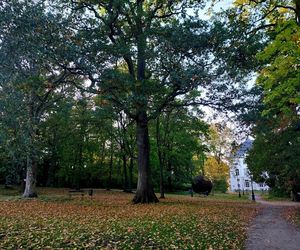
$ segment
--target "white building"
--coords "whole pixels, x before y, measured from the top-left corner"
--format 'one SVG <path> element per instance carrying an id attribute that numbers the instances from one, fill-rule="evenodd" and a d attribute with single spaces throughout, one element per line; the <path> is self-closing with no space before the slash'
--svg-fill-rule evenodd
<path id="1" fill-rule="evenodd" d="M 252 187 L 251 186 L 251 176 L 250 176 L 248 168 L 245 162 L 248 150 L 252 147 L 253 141 L 248 138 L 238 149 L 236 153 L 234 154 L 232 164 L 230 167 L 230 190 L 234 192 L 239 191 L 251 191 Z M 267 190 L 270 188 L 264 183 L 259 183 L 253 182 L 253 189 L 256 190 Z"/>

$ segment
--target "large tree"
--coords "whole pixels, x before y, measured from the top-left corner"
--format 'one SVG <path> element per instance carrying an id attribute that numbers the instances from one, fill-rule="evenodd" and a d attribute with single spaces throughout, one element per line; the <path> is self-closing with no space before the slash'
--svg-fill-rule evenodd
<path id="1" fill-rule="evenodd" d="M 23 197 L 33 197 L 37 195 L 35 190 L 36 182 L 37 167 L 39 159 L 39 153 L 40 135 L 39 130 L 41 124 L 47 115 L 47 111 L 60 95 L 59 93 L 63 93 L 65 87 L 64 83 L 69 73 L 58 66 L 55 61 L 55 54 L 59 53 L 57 49 L 62 40 L 63 35 L 60 31 L 62 26 L 61 16 L 57 14 L 52 14 L 45 11 L 46 5 L 46 1 L 3 1 L 0 6 L 0 27 L 1 31 L 0 44 L 0 85 L 1 97 L 5 99 L 7 105 L 3 107 L 2 119 L 7 119 L 14 120 L 14 123 L 8 122 L 5 125 L 14 125 L 17 134 L 21 134 L 22 144 L 22 150 L 26 155 L 26 184 Z M 17 105 L 17 111 L 15 114 L 11 113 L 13 108 Z M 14 102 L 6 101 L 13 97 Z M 8 130 L 14 128 L 8 127 Z"/>
<path id="2" fill-rule="evenodd" d="M 228 107 L 232 104 L 233 94 L 238 95 L 231 83 L 237 80 L 234 70 L 229 71 L 225 69 L 224 62 L 227 58 L 228 40 L 220 23 L 210 30 L 209 23 L 199 19 L 198 13 L 204 6 L 205 1 L 148 1 L 144 0 L 130 1 L 87 1 L 72 1 L 71 12 L 76 21 L 74 24 L 77 31 L 65 44 L 69 49 L 74 50 L 72 63 L 66 68 L 71 72 L 87 80 L 85 85 L 78 87 L 95 93 L 110 101 L 116 107 L 136 123 L 136 131 L 138 154 L 137 160 L 138 166 L 138 182 L 136 194 L 133 201 L 137 203 L 146 203 L 158 201 L 154 193 L 151 181 L 150 160 L 150 151 L 148 129 L 149 120 L 156 118 L 167 106 L 186 106 L 191 104 Z M 244 59 L 239 61 L 246 64 Z M 232 63 L 232 68 L 236 69 Z"/>

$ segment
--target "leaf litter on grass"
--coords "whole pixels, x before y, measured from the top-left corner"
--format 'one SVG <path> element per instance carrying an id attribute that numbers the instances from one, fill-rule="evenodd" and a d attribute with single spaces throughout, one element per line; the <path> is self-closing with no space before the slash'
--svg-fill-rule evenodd
<path id="1" fill-rule="evenodd" d="M 86 199 L 76 198 L 68 200 L 62 198 L 63 202 L 59 199 L 44 199 L 0 201 L 0 249 L 140 249 L 242 249 L 245 240 L 247 227 L 251 219 L 257 214 L 258 207 L 248 202 L 229 202 L 206 200 L 181 196 L 168 198 L 157 204 L 134 205 L 130 203 L 132 196 L 119 192 L 97 191 L 93 199 L 85 198 Z"/>

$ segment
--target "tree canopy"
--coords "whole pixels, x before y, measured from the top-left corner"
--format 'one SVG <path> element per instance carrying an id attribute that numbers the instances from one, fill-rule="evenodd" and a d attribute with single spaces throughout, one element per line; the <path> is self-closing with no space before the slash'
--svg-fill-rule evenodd
<path id="1" fill-rule="evenodd" d="M 200 13 L 210 1 L 174 1 L 166 0 L 158 1 L 138 0 L 104 1 L 82 0 L 78 1 L 8 0 L 0 3 L 0 143 L 0 170 L 5 176 L 7 183 L 27 179 L 23 197 L 36 197 L 35 185 L 63 185 L 78 188 L 82 186 L 121 187 L 127 192 L 132 192 L 133 186 L 137 185 L 134 203 L 158 202 L 153 189 L 159 187 L 163 198 L 165 189 L 188 186 L 192 176 L 201 168 L 203 173 L 205 156 L 210 148 L 216 161 L 222 165 L 230 146 L 226 130 L 221 131 L 223 141 L 215 139 L 212 132 L 210 142 L 208 136 L 209 125 L 204 120 L 204 107 L 212 108 L 220 112 L 231 112 L 256 117 L 252 121 L 258 141 L 254 145 L 252 160 L 260 157 L 255 146 L 273 136 L 287 135 L 282 142 L 297 146 L 299 115 L 299 1 L 234 1 L 233 8 L 209 20 L 201 19 Z M 248 81 L 258 74 L 256 88 L 249 90 Z M 250 160 L 249 165 L 259 173 L 259 168 Z M 202 162 L 198 167 L 195 158 Z M 18 177 L 14 180 L 14 172 Z"/>

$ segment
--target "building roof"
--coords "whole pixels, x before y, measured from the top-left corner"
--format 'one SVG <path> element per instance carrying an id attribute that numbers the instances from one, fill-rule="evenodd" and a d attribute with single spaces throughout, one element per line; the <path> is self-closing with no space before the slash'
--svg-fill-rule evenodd
<path id="1" fill-rule="evenodd" d="M 244 157 L 246 153 L 250 150 L 253 144 L 253 140 L 252 140 L 248 138 L 247 138 L 245 142 L 240 145 L 234 156 L 234 157 L 238 157 L 239 158 Z"/>

